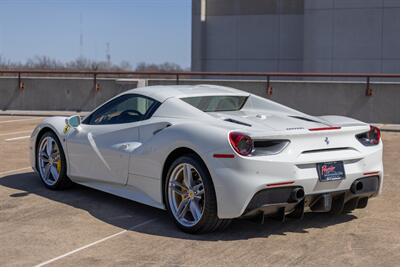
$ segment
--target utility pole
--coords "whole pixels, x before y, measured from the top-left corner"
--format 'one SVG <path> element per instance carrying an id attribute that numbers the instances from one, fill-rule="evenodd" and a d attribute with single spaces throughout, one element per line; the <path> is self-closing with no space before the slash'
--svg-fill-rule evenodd
<path id="1" fill-rule="evenodd" d="M 0 63 L 2 59 L 3 47 L 3 29 L 1 23 L 0 26 Z"/>
<path id="2" fill-rule="evenodd" d="M 82 13 L 80 13 L 80 58 L 84 57 L 83 56 L 83 28 L 82 23 L 83 25 L 83 20 Z"/>
<path id="3" fill-rule="evenodd" d="M 106 44 L 106 58 L 108 66 L 111 66 L 111 59 L 110 48 L 110 44 L 108 41 Z"/>

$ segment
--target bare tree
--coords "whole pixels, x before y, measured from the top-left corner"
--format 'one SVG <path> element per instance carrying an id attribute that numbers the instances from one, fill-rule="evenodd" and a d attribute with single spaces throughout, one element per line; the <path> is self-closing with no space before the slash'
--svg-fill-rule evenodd
<path id="1" fill-rule="evenodd" d="M 25 65 L 26 68 L 35 69 L 57 69 L 64 68 L 64 64 L 61 62 L 51 58 L 47 56 L 36 56 L 32 59 L 28 59 Z"/>
<path id="2" fill-rule="evenodd" d="M 27 60 L 25 63 L 13 62 L 0 55 L 0 69 L 14 69 L 18 68 L 31 69 L 65 70 L 90 70 L 113 71 L 129 71 L 133 69 L 131 64 L 127 61 L 122 61 L 119 65 L 115 64 L 105 61 L 98 61 L 87 59 L 89 58 L 81 57 L 71 61 L 65 62 L 60 61 L 47 56 L 36 56 Z M 182 71 L 183 69 L 179 65 L 175 63 L 167 62 L 161 64 L 157 64 L 141 62 L 136 66 L 135 71 L 171 72 L 169 71 Z"/>
<path id="3" fill-rule="evenodd" d="M 138 64 L 136 68 L 136 71 L 147 71 L 162 72 L 177 71 L 181 71 L 183 70 L 178 64 L 167 62 L 160 64 L 150 64 L 142 62 Z"/>

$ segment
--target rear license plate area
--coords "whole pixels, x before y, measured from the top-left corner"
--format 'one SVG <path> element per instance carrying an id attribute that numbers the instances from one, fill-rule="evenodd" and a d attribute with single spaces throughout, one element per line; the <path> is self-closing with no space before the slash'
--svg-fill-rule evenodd
<path id="1" fill-rule="evenodd" d="M 333 161 L 335 162 L 331 162 L 317 163 L 316 165 L 319 178 L 319 181 L 324 182 L 332 181 L 341 180 L 345 179 L 345 174 L 343 161 Z"/>

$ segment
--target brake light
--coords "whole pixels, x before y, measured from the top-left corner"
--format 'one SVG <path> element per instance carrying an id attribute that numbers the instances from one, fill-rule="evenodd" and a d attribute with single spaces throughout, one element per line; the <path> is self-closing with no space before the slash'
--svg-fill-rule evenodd
<path id="1" fill-rule="evenodd" d="M 267 184 L 267 187 L 281 186 L 286 185 L 292 184 L 295 182 L 293 181 L 286 181 L 288 182 L 284 182 L 269 184 Z"/>
<path id="2" fill-rule="evenodd" d="M 243 156 L 248 156 L 252 153 L 253 149 L 253 140 L 249 136 L 242 133 L 236 132 L 230 132 L 229 136 L 229 140 L 234 150 L 239 154 Z"/>
<path id="3" fill-rule="evenodd" d="M 372 172 L 367 172 L 363 173 L 364 176 L 368 176 L 377 175 L 379 174 L 379 171 L 376 171 Z"/>
<path id="4" fill-rule="evenodd" d="M 381 136 L 380 129 L 374 126 L 370 126 L 370 130 L 367 132 L 360 134 L 356 135 L 356 137 L 363 145 L 367 146 L 371 146 L 378 145 L 380 141 Z"/>
<path id="5" fill-rule="evenodd" d="M 309 131 L 325 131 L 334 130 L 338 130 L 342 128 L 340 127 L 324 127 L 320 128 L 310 128 Z"/>

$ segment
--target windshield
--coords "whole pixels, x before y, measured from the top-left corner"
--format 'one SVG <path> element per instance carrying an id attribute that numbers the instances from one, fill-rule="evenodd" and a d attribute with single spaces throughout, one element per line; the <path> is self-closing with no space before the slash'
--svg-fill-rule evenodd
<path id="1" fill-rule="evenodd" d="M 238 111 L 243 107 L 247 100 L 247 96 L 201 96 L 199 97 L 192 97 L 180 98 L 185 102 L 205 112 L 212 112 L 233 111 Z"/>

